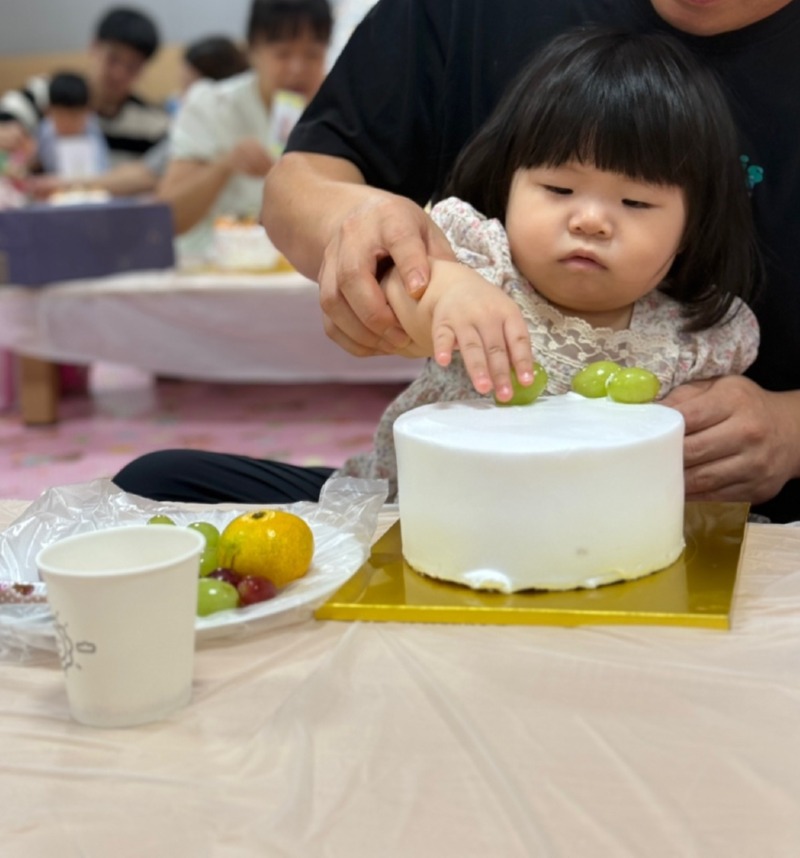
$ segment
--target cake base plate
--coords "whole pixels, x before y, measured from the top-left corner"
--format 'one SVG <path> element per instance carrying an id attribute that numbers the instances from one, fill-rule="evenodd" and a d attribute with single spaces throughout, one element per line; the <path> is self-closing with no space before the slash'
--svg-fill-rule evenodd
<path id="1" fill-rule="evenodd" d="M 555 592 L 535 591 L 507 594 L 472 590 L 464 586 L 433 579 L 418 573 L 403 560 L 400 524 L 396 523 L 374 544 L 369 560 L 314 613 L 318 619 L 474 624 L 527 624 L 569 626 L 588 624 L 649 624 L 730 629 L 730 614 L 734 589 L 743 551 L 749 503 L 686 503 L 685 514 L 685 549 L 681 557 L 669 567 L 637 580 L 605 585 L 599 588 Z"/>

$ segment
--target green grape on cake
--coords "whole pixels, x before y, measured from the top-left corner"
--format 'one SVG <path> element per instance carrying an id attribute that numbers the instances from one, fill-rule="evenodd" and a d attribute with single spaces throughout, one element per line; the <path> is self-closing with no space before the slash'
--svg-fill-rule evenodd
<path id="1" fill-rule="evenodd" d="M 601 360 L 589 364 L 581 370 L 573 377 L 571 385 L 573 391 L 587 398 L 600 398 L 607 396 L 607 386 L 609 379 L 621 369 L 620 365 L 613 361 Z"/>
<path id="2" fill-rule="evenodd" d="M 654 401 L 658 395 L 660 388 L 660 383 L 657 377 L 650 371 L 639 367 L 627 367 L 619 370 L 613 374 L 608 381 L 606 388 L 608 396 L 616 402 L 634 404 L 640 404 Z"/>
<path id="3" fill-rule="evenodd" d="M 545 389 L 548 381 L 548 376 L 546 371 L 542 365 L 535 361 L 533 366 L 534 378 L 531 384 L 526 386 L 520 383 L 512 367 L 511 373 L 512 395 L 510 400 L 502 402 L 495 397 L 495 403 L 500 406 L 525 405 L 533 403 Z"/>

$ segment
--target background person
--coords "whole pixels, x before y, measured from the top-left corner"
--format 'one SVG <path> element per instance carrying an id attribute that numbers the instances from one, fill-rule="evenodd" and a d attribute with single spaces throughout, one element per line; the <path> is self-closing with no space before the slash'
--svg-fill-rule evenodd
<path id="1" fill-rule="evenodd" d="M 43 172 L 55 174 L 68 180 L 86 180 L 106 171 L 109 164 L 108 148 L 96 116 L 91 109 L 89 88 L 85 79 L 80 75 L 69 72 L 55 74 L 50 80 L 46 116 L 39 125 L 37 132 L 37 161 Z"/>
<path id="2" fill-rule="evenodd" d="M 449 244 L 420 206 L 439 197 L 454 160 L 527 59 L 554 36 L 581 23 L 597 23 L 644 32 L 669 32 L 720 75 L 739 131 L 740 156 L 749 178 L 752 205 L 766 268 L 766 287 L 753 307 L 761 327 L 760 353 L 747 375 L 693 383 L 675 390 L 665 401 L 679 409 L 686 420 L 685 462 L 688 499 L 745 500 L 762 504 L 757 510 L 777 521 L 800 520 L 800 259 L 794 250 L 800 240 L 800 3 L 796 0 L 723 0 L 703 4 L 678 0 L 631 0 L 610 4 L 600 0 L 506 0 L 381 0 L 359 25 L 292 136 L 287 151 L 266 181 L 263 219 L 271 239 L 300 271 L 319 281 L 325 328 L 332 339 L 356 355 L 403 349 L 409 341 L 388 306 L 376 279 L 393 261 L 410 290 L 423 290 L 429 279 L 428 257 L 453 258 Z"/>
<path id="3" fill-rule="evenodd" d="M 170 162 L 157 190 L 158 196 L 172 207 L 181 258 L 202 260 L 210 248 L 214 219 L 221 214 L 256 218 L 260 209 L 264 177 L 275 162 L 269 150 L 277 131 L 271 110 L 277 93 L 282 90 L 298 94 L 306 103 L 314 95 L 323 79 L 325 56 L 333 22 L 327 0 L 252 0 L 247 27 L 248 57 L 253 70 L 221 82 L 199 81 L 191 87 L 174 122 L 170 136 Z"/>
<path id="4" fill-rule="evenodd" d="M 183 55 L 179 84 L 179 92 L 169 110 L 174 113 L 186 91 L 194 82 L 204 77 L 214 80 L 222 80 L 247 70 L 248 66 L 246 55 L 233 41 L 223 36 L 210 36 L 190 43 Z M 165 171 L 169 161 L 169 137 L 163 137 L 160 142 L 150 148 L 141 158 L 124 162 L 96 177 L 90 182 L 79 183 L 80 187 L 102 190 L 114 196 L 131 196 L 152 191 Z M 27 182 L 27 190 L 34 197 L 45 198 L 58 191 L 70 190 L 77 184 L 71 180 L 52 176 L 34 176 Z"/>
<path id="5" fill-rule="evenodd" d="M 202 78 L 217 81 L 226 79 L 245 72 L 250 68 L 246 53 L 232 40 L 225 36 L 213 35 L 196 40 L 189 45 L 183 55 L 180 74 L 180 91 L 183 96 L 191 85 Z"/>
<path id="6" fill-rule="evenodd" d="M 167 133 L 169 117 L 163 106 L 150 104 L 134 94 L 133 90 L 147 62 L 156 52 L 160 41 L 156 27 L 148 16 L 134 9 L 120 7 L 111 9 L 103 15 L 97 24 L 92 42 L 88 50 L 89 64 L 87 79 L 91 95 L 91 104 L 106 140 L 112 165 L 141 157 Z M 17 147 L 20 139 L 33 138 L 47 110 L 49 79 L 46 75 L 29 79 L 24 89 L 8 91 L 0 99 L 0 147 Z"/>

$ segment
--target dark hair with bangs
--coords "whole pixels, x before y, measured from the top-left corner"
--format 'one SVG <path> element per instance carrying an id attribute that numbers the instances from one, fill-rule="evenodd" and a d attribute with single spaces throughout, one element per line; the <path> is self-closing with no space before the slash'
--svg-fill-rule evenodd
<path id="1" fill-rule="evenodd" d="M 244 72 L 249 68 L 248 60 L 244 53 L 234 41 L 224 36 L 209 36 L 192 43 L 186 48 L 183 58 L 185 62 L 200 75 L 211 80 L 222 80 Z"/>
<path id="2" fill-rule="evenodd" d="M 252 0 L 247 27 L 247 39 L 250 44 L 260 40 L 271 42 L 293 40 L 308 30 L 315 40 L 325 44 L 329 44 L 333 24 L 331 8 L 327 0 Z"/>
<path id="3" fill-rule="evenodd" d="M 751 210 L 737 144 L 737 132 L 719 82 L 682 45 L 666 35 L 630 33 L 597 28 L 583 28 L 558 36 L 530 62 L 456 161 L 444 191 L 465 200 L 488 217 L 504 221 L 512 180 L 517 170 L 541 166 L 555 167 L 574 160 L 648 183 L 681 187 L 687 199 L 687 216 L 682 247 L 660 289 L 684 305 L 687 330 L 700 330 L 722 321 L 736 295 L 746 301 L 753 297 L 760 270 Z"/>
<path id="4" fill-rule="evenodd" d="M 53 75 L 49 83 L 49 104 L 53 107 L 78 108 L 88 108 L 90 103 L 90 95 L 88 83 L 82 75 L 70 72 L 62 72 Z"/>
<path id="5" fill-rule="evenodd" d="M 108 10 L 101 18 L 95 27 L 95 37 L 96 41 L 114 42 L 127 46 L 138 52 L 146 60 L 151 58 L 158 49 L 160 40 L 156 26 L 150 17 L 138 9 L 125 7 L 119 7 Z"/>

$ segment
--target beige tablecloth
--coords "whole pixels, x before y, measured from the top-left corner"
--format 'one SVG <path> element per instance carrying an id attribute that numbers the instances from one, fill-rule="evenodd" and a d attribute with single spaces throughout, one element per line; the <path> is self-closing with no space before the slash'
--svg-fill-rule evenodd
<path id="1" fill-rule="evenodd" d="M 89 280 L 78 280 L 37 288 L 0 286 L 0 346 L 27 356 L 78 363 L 104 361 L 130 365 L 159 374 L 216 381 L 255 382 L 332 381 L 410 381 L 418 374 L 424 362 L 395 356 L 378 356 L 363 360 L 350 355 L 329 340 L 323 330 L 317 285 L 298 273 L 189 273 L 169 270 L 123 274 Z"/>
<path id="2" fill-rule="evenodd" d="M 800 528 L 750 525 L 731 632 L 653 627 L 487 627 L 307 622 L 242 640 L 204 644 L 198 652 L 193 703 L 165 722 L 127 730 L 95 730 L 70 722 L 60 669 L 49 654 L 25 664 L 0 664 L 0 854 L 5 858 L 117 858 L 289 856 L 513 858 L 527 856 L 786 858 L 800 854 Z M 6 522 L 20 505 L 8 503 L 0 512 Z"/>

